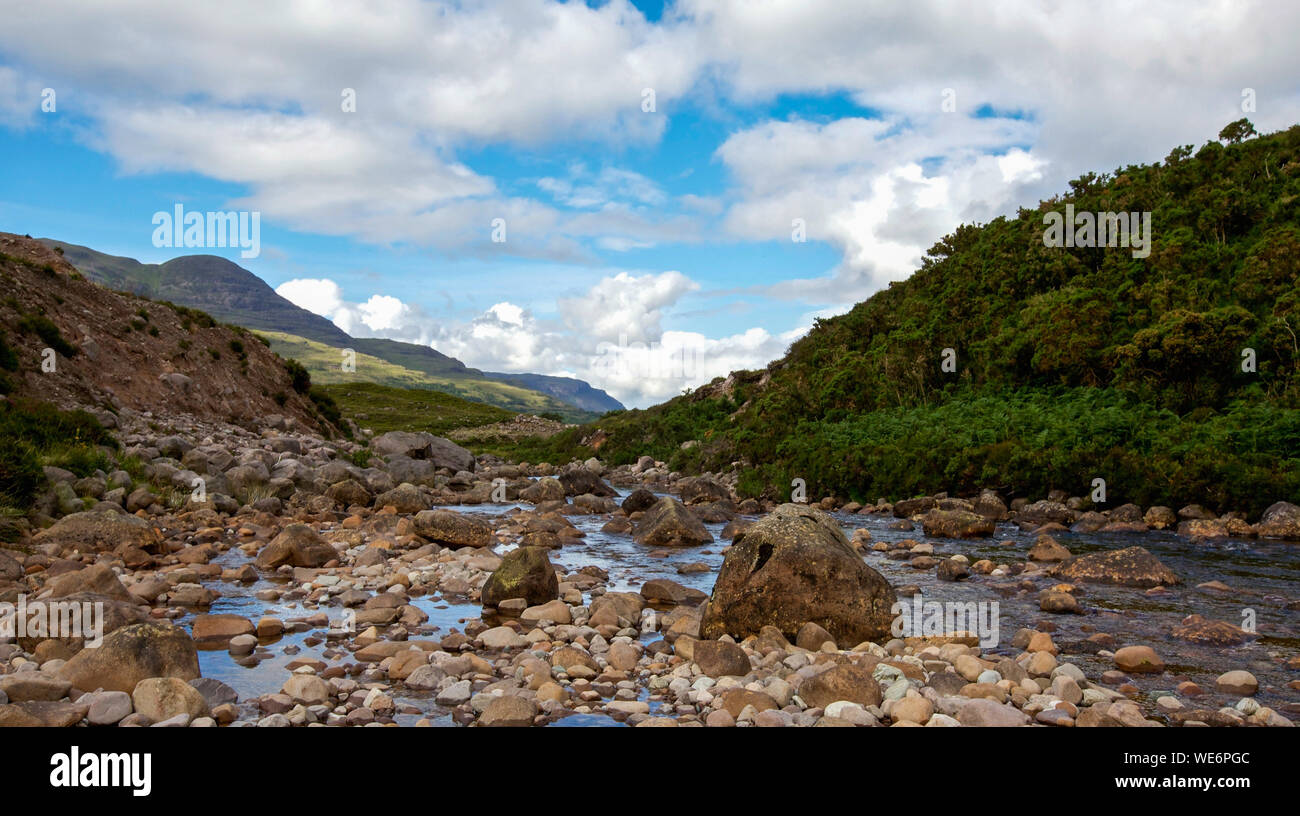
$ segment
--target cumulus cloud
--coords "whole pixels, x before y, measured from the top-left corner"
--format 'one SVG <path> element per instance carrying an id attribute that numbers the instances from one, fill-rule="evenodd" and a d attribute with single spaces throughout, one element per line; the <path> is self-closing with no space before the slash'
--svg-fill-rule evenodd
<path id="1" fill-rule="evenodd" d="M 218 14 L 200 4 L 48 0 L 8 13 L 0 30 L 0 125 L 29 124 L 42 86 L 76 102 L 76 134 L 115 158 L 124 173 L 191 172 L 243 187 L 235 206 L 260 210 L 269 226 L 485 258 L 526 257 L 598 265 L 606 254 L 688 242 L 789 240 L 795 218 L 841 253 L 838 265 L 756 290 L 777 301 L 806 301 L 810 313 L 843 307 L 914 270 L 924 250 L 962 221 L 984 221 L 1058 191 L 1081 172 L 1161 159 L 1173 145 L 1203 141 L 1243 114 L 1267 131 L 1300 121 L 1300 50 L 1293 47 L 1300 5 L 1257 0 L 1189 6 L 1181 0 L 958 4 L 936 0 L 871 5 L 828 0 L 677 0 L 655 24 L 625 0 L 597 4 L 532 0 L 377 0 L 364 4 L 226 2 Z M 382 290 L 353 303 L 328 280 L 301 279 L 282 286 L 287 296 L 355 333 L 431 342 L 477 366 L 576 374 L 593 371 L 632 401 L 674 393 L 695 377 L 640 378 L 593 368 L 599 343 L 648 346 L 625 354 L 650 369 L 692 344 L 714 365 L 754 366 L 783 351 L 788 335 L 749 330 L 725 337 L 663 328 L 683 298 L 702 296 L 691 280 L 676 273 L 640 276 L 619 273 L 543 312 L 522 292 L 465 321 L 437 327 L 419 305 Z M 673 116 L 686 106 L 728 129 L 720 144 L 681 138 L 701 166 L 712 148 L 727 181 L 686 191 L 679 165 L 665 178 L 623 157 L 663 140 Z M 592 147 L 592 160 L 519 178 L 494 178 L 480 149 L 502 148 L 525 157 L 556 145 Z M 859 111 L 817 119 L 750 114 L 785 95 L 850 101 Z M 504 219 L 508 240 L 491 241 L 494 219 Z M 1258 101 L 1258 110 L 1242 113 L 1247 88 Z M 341 98 L 354 91 L 356 112 L 343 112 Z"/>
<path id="2" fill-rule="evenodd" d="M 847 118 L 823 124 L 805 121 L 770 121 L 732 135 L 716 152 L 737 180 L 740 192 L 725 216 L 725 225 L 734 235 L 755 240 L 788 239 L 797 220 L 806 230 L 808 240 L 826 240 L 839 248 L 845 260 L 833 277 L 778 283 L 771 291 L 781 297 L 800 297 L 817 302 L 854 302 L 890 282 L 910 275 L 934 240 L 964 222 L 987 220 L 1022 199 L 1026 189 L 1041 180 L 1045 160 L 1015 145 L 1033 139 L 1034 125 L 1015 119 L 962 117 L 960 126 L 919 121 Z"/>
<path id="3" fill-rule="evenodd" d="M 468 320 L 433 321 L 424 311 L 389 295 L 373 295 L 364 302 L 346 302 L 337 283 L 328 279 L 295 279 L 281 284 L 275 291 L 295 304 L 328 318 L 353 336 L 376 336 L 428 344 L 474 368 L 512 373 L 527 372 L 579 378 L 605 390 L 629 406 L 646 407 L 735 370 L 757 368 L 782 355 L 790 343 L 807 330 L 807 325 L 778 335 L 757 327 L 729 336 L 711 337 L 699 332 L 662 329 L 663 320 L 683 297 L 699 291 L 699 285 L 674 270 L 657 274 L 619 274 L 601 279 L 583 294 L 559 300 L 556 318 L 540 318 L 528 308 L 503 300 Z"/>

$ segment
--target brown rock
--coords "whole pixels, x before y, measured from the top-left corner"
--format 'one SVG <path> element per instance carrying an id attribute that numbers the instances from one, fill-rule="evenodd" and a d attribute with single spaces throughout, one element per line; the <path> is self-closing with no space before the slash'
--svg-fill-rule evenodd
<path id="1" fill-rule="evenodd" d="M 837 643 L 854 644 L 889 636 L 895 593 L 880 573 L 863 563 L 831 516 L 801 504 L 782 505 L 741 535 L 727 552 L 711 596 L 704 609 L 700 629 L 703 638 L 714 639 L 725 633 L 741 639 L 759 633 L 765 625 L 775 626 L 788 640 L 795 640 L 801 627 L 810 620 L 825 629 Z"/>

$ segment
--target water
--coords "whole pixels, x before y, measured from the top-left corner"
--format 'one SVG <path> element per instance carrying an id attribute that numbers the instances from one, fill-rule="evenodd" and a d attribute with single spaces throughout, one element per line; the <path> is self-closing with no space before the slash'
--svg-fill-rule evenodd
<path id="1" fill-rule="evenodd" d="M 1054 615 L 1039 611 L 1037 593 L 1057 581 L 1046 577 L 1033 578 L 1034 589 L 999 593 L 994 585 L 1013 586 L 1029 576 L 975 576 L 958 583 L 937 581 L 934 570 L 917 570 L 872 551 L 865 559 L 896 587 L 917 584 L 926 601 L 998 601 L 1000 644 L 985 651 L 1008 655 L 1017 653 L 1010 643 L 1016 631 L 1048 620 L 1057 627 L 1051 636 L 1062 649 L 1061 659 L 1076 663 L 1094 681 L 1114 664 L 1107 658 L 1068 651 L 1068 645 L 1098 631 L 1112 634 L 1120 645 L 1151 644 L 1167 663 L 1169 675 L 1132 677 L 1140 691 L 1134 698 L 1150 713 L 1155 697 L 1171 691 L 1184 678 L 1198 683 L 1208 694 L 1191 705 L 1211 707 L 1234 704 L 1236 699 L 1212 693 L 1216 676 L 1228 670 L 1246 668 L 1260 680 L 1259 702 L 1294 716 L 1300 713 L 1300 692 L 1285 687 L 1297 674 L 1284 663 L 1300 653 L 1299 612 L 1284 608 L 1300 587 L 1300 545 L 1279 542 L 1238 540 L 1196 543 L 1167 532 L 1054 534 L 1075 555 L 1139 545 L 1146 548 L 1184 580 L 1166 595 L 1148 596 L 1144 590 L 1092 584 L 1081 585 L 1079 599 L 1090 615 Z M 670 548 L 666 557 L 654 557 L 627 534 L 602 533 L 606 515 L 568 516 L 586 538 L 551 553 L 551 559 L 567 573 L 592 564 L 608 570 L 610 591 L 635 591 L 648 579 L 665 578 L 710 593 L 723 557 L 722 523 L 705 525 L 716 540 L 700 547 Z M 328 658 L 329 642 L 310 646 L 304 642 L 319 631 L 291 633 L 260 645 L 258 652 L 268 657 L 251 665 L 237 661 L 224 649 L 199 652 L 202 673 L 232 685 L 243 700 L 278 691 L 289 675 L 286 665 L 296 658 L 313 657 L 330 664 L 351 662 L 347 653 Z M 869 531 L 873 541 L 917 540 L 932 543 L 937 557 L 962 554 L 974 562 L 985 557 L 1000 564 L 1022 561 L 1036 538 L 1012 525 L 999 525 L 992 539 L 960 540 L 925 538 L 920 531 L 889 530 L 892 517 L 835 514 L 848 536 L 858 527 Z M 252 585 L 212 582 L 223 594 L 209 612 L 239 614 L 255 622 L 266 614 L 287 621 L 324 612 L 337 619 L 340 607 L 307 608 L 291 601 L 263 602 L 253 595 L 277 583 L 265 576 Z M 1172 638 L 1169 631 L 1190 613 L 1242 625 L 1245 610 L 1253 612 L 1261 638 L 1239 647 L 1221 648 L 1194 644 Z M 419 596 L 411 602 L 428 614 L 434 637 L 441 637 L 480 615 L 479 605 Z M 404 691 L 399 685 L 389 690 L 398 704 L 419 708 L 421 715 L 400 714 L 395 721 L 408 725 L 425 716 L 436 725 L 453 726 L 449 712 L 433 703 L 433 692 Z M 452 507 L 458 511 L 498 519 L 521 505 L 511 503 Z M 604 715 L 572 715 L 555 724 L 566 728 L 620 725 Z M 236 567 L 250 559 L 233 547 L 217 560 L 225 567 Z M 1195 589 L 1197 584 L 1218 580 L 1234 590 L 1224 594 Z M 678 566 L 699 562 L 709 565 L 709 572 L 678 574 Z M 245 706 L 244 716 L 256 716 L 253 707 Z M 296 654 L 284 654 L 287 646 L 296 646 Z"/>

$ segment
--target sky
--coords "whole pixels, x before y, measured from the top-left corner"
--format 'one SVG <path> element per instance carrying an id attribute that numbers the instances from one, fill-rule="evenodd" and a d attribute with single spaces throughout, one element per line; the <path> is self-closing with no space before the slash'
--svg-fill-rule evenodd
<path id="1" fill-rule="evenodd" d="M 180 3 L 145 0 L 43 1 L 10 7 L 0 32 L 0 230 L 49 237 L 153 263 L 183 254 L 222 254 L 259 276 L 290 301 L 331 319 L 348 333 L 426 343 L 481 370 L 578 376 L 635 408 L 658 403 L 732 370 L 764 367 L 822 317 L 838 314 L 916 269 L 927 249 L 961 223 L 983 223 L 1061 192 L 1080 174 L 1163 159 L 1175 145 L 1202 144 L 1244 115 L 1263 133 L 1300 122 L 1300 4 L 1288 2 L 844 2 L 840 0 L 679 0 L 673 3 L 407 0 Z M 155 215 L 182 212 L 258 212 L 260 234 L 255 258 L 236 248 L 158 246 Z"/>

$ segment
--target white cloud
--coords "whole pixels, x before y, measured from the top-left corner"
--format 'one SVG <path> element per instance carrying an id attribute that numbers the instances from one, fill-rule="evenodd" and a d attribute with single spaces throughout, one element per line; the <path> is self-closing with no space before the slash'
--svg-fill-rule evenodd
<path id="1" fill-rule="evenodd" d="M 1044 160 L 1013 145 L 1033 138 L 1034 126 L 1018 120 L 987 118 L 942 119 L 943 113 L 907 121 L 848 118 L 825 123 L 801 121 L 770 121 L 732 135 L 716 152 L 738 182 L 739 191 L 723 222 L 733 235 L 754 240 L 789 239 L 796 218 L 805 224 L 808 240 L 827 240 L 842 251 L 844 262 L 833 277 L 779 283 L 769 290 L 779 297 L 799 297 L 815 302 L 855 303 L 887 283 L 910 276 L 933 241 L 965 221 L 986 220 L 1021 200 L 1027 187 L 1040 180 Z"/>
<path id="2" fill-rule="evenodd" d="M 422 310 L 390 295 L 373 295 L 363 303 L 347 302 L 336 282 L 326 279 L 295 279 L 280 285 L 276 291 L 297 305 L 327 317 L 354 337 L 378 336 L 430 345 L 472 367 L 490 371 L 539 373 L 580 378 L 607 391 L 629 406 L 645 407 L 738 369 L 758 368 L 784 353 L 790 343 L 806 331 L 807 327 L 776 335 L 757 327 L 729 336 L 711 337 L 699 332 L 662 329 L 666 315 L 684 296 L 699 291 L 699 285 L 675 271 L 655 274 L 634 275 L 622 273 L 602 279 L 581 295 L 558 300 L 558 319 L 540 319 L 528 309 L 508 301 L 500 301 L 469 321 L 434 321 Z"/>
<path id="3" fill-rule="evenodd" d="M 294 279 L 281 284 L 275 289 L 276 293 L 298 306 L 320 316 L 331 317 L 343 304 L 342 288 L 330 279 Z"/>

